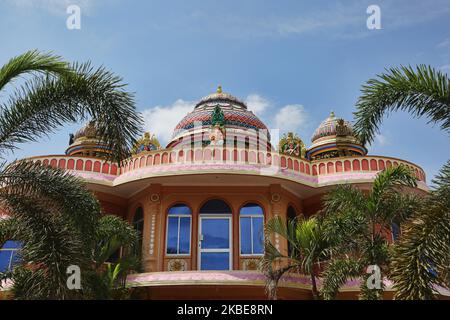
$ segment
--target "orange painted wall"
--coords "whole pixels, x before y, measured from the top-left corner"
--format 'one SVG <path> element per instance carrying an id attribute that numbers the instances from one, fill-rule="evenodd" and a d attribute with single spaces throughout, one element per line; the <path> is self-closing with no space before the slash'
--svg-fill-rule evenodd
<path id="1" fill-rule="evenodd" d="M 288 206 L 292 205 L 296 210 L 298 214 L 301 213 L 302 207 L 301 201 L 278 185 L 273 185 L 266 187 L 218 186 L 190 187 L 152 186 L 141 192 L 129 201 L 128 219 L 131 223 L 135 210 L 141 206 L 144 210 L 144 216 L 146 220 L 154 220 L 154 229 L 152 234 L 152 224 L 145 221 L 144 226 L 143 253 L 144 267 L 145 271 L 167 271 L 169 259 L 182 259 L 186 261 L 188 270 L 197 270 L 199 210 L 204 203 L 212 199 L 219 199 L 225 201 L 230 207 L 232 211 L 232 266 L 234 270 L 243 269 L 244 260 L 256 257 L 244 257 L 239 254 L 239 211 L 242 206 L 250 202 L 259 204 L 264 209 L 265 220 L 272 218 L 275 213 L 285 219 Z M 183 203 L 190 207 L 193 213 L 192 217 L 191 240 L 191 257 L 179 256 L 169 256 L 165 254 L 167 213 L 169 208 L 177 203 Z M 149 255 L 150 249 L 148 245 L 153 236 L 154 242 L 153 255 Z M 280 250 L 286 250 L 287 246 L 286 242 L 280 241 Z M 272 198 L 273 194 L 280 195 Z M 159 198 L 156 202 L 151 199 Z M 154 219 L 149 217 L 155 215 Z"/>

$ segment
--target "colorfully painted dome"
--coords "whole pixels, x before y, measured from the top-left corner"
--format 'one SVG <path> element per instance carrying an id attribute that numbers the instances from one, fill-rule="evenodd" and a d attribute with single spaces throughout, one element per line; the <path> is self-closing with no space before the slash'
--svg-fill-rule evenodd
<path id="1" fill-rule="evenodd" d="M 250 129 L 256 132 L 261 130 L 265 130 L 267 137 L 270 137 L 266 126 L 253 112 L 248 110 L 245 103 L 228 93 L 222 92 L 222 88 L 219 86 L 216 93 L 211 94 L 203 98 L 195 105 L 194 110 L 186 115 L 176 126 L 173 134 L 173 138 L 168 147 L 173 146 L 180 138 L 203 131 L 209 130 L 214 125 L 212 122 L 212 116 L 216 108 L 219 107 L 224 117 L 223 125 L 226 130 L 246 130 Z"/>
<path id="2" fill-rule="evenodd" d="M 67 148 L 66 153 L 67 155 L 76 156 L 88 156 L 104 158 L 111 154 L 111 150 L 103 143 L 101 142 L 98 136 L 94 121 L 90 121 L 84 126 L 75 133 L 70 135 L 69 147 Z"/>
<path id="3" fill-rule="evenodd" d="M 87 139 L 96 138 L 97 136 L 97 131 L 95 127 L 95 123 L 92 121 L 90 121 L 76 132 L 73 137 L 74 140 L 85 138 Z"/>
<path id="4" fill-rule="evenodd" d="M 345 120 L 336 118 L 334 112 L 331 112 L 329 117 L 323 121 L 315 131 L 312 137 L 311 141 L 313 142 L 321 138 L 329 136 L 335 136 L 338 134 L 337 130 L 340 130 L 339 134 L 347 136 L 355 136 L 352 126 L 350 122 Z"/>
<path id="5" fill-rule="evenodd" d="M 237 127 L 248 128 L 257 130 L 262 129 L 267 129 L 264 123 L 263 123 L 251 112 L 245 109 L 241 110 L 233 110 L 229 108 L 221 106 L 225 119 L 225 126 L 230 127 Z M 184 117 L 178 124 L 175 129 L 174 135 L 177 135 L 178 132 L 184 130 L 188 130 L 194 127 L 194 122 L 202 122 L 203 125 L 211 125 L 211 116 L 215 106 L 211 106 L 211 108 L 207 108 L 203 110 L 195 110 Z"/>
<path id="6" fill-rule="evenodd" d="M 306 153 L 306 157 L 313 160 L 316 159 L 331 158 L 347 156 L 362 155 L 367 154 L 367 149 L 362 145 L 354 131 L 350 122 L 335 116 L 334 112 L 331 112 L 329 117 L 323 121 L 315 131 L 311 140 L 312 144 Z"/>

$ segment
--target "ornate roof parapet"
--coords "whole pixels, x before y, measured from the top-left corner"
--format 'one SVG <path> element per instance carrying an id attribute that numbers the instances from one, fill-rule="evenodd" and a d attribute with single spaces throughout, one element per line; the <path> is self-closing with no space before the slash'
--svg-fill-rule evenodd
<path id="1" fill-rule="evenodd" d="M 224 126 L 225 122 L 225 119 L 224 114 L 219 104 L 214 109 L 214 110 L 211 116 L 211 126 L 213 126 L 213 127 L 217 125 L 220 126 Z"/>
<path id="2" fill-rule="evenodd" d="M 72 156 L 85 156 L 101 158 L 107 158 L 111 154 L 111 150 L 107 146 L 106 144 L 102 142 L 99 136 L 95 125 L 95 121 L 90 121 L 80 129 L 74 134 L 70 134 L 69 146 L 66 151 L 66 154 Z"/>
<path id="3" fill-rule="evenodd" d="M 225 117 L 220 105 L 217 105 L 212 113 L 211 118 L 211 126 L 209 134 L 209 141 L 206 143 L 212 146 L 223 145 L 223 144 L 225 140 Z M 219 88 L 221 89 L 220 85 Z"/>
<path id="4" fill-rule="evenodd" d="M 306 150 L 305 145 L 301 139 L 298 135 L 293 133 L 294 132 L 287 132 L 289 133 L 283 135 L 279 142 L 279 153 L 286 154 L 291 156 L 304 157 L 305 155 Z"/>
<path id="5" fill-rule="evenodd" d="M 132 154 L 135 155 L 144 152 L 159 150 L 161 149 L 160 143 L 154 134 L 150 134 L 149 132 L 145 132 L 143 137 L 136 141 L 136 142 L 131 151 Z"/>
<path id="6" fill-rule="evenodd" d="M 367 154 L 367 149 L 362 144 L 354 131 L 351 123 L 341 118 L 337 118 L 333 112 L 331 112 L 328 118 L 323 121 L 315 131 L 311 140 L 313 145 L 307 150 L 306 157 L 309 159 L 322 159 L 348 156 L 363 155 Z"/>

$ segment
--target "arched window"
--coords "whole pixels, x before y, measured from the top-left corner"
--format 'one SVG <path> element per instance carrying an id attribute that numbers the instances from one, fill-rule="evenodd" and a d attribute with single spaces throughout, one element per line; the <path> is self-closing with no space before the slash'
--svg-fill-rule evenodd
<path id="1" fill-rule="evenodd" d="M 134 229 L 138 232 L 139 236 L 138 249 L 137 253 L 140 254 L 142 251 L 142 246 L 144 226 L 144 216 L 143 209 L 140 207 L 136 209 L 135 214 L 133 218 L 133 225 Z"/>
<path id="2" fill-rule="evenodd" d="M 221 200 L 215 199 L 211 200 L 210 200 L 203 205 L 200 210 L 200 214 L 231 214 L 232 212 L 231 208 L 229 207 L 227 203 Z"/>
<path id="3" fill-rule="evenodd" d="M 297 215 L 295 209 L 291 206 L 289 206 L 287 212 L 287 220 L 288 228 L 292 221 L 295 221 Z M 287 242 L 288 248 L 288 255 L 290 256 L 292 252 L 292 247 L 290 242 L 289 241 Z"/>
<path id="4" fill-rule="evenodd" d="M 263 209 L 258 205 L 253 203 L 249 203 L 244 206 L 240 209 L 240 251 L 241 255 L 262 255 L 264 252 L 264 220 Z"/>
<path id="5" fill-rule="evenodd" d="M 173 206 L 169 209 L 167 218 L 166 247 L 166 253 L 169 255 L 190 255 L 191 229 L 191 209 L 187 206 L 183 204 L 178 204 Z"/>
<path id="6" fill-rule="evenodd" d="M 21 247 L 21 242 L 17 241 L 9 240 L 4 243 L 4 244 L 2 248 L 0 248 L 0 272 L 2 272 L 11 271 L 15 265 L 16 265 L 21 262 L 20 261 L 19 251 Z"/>

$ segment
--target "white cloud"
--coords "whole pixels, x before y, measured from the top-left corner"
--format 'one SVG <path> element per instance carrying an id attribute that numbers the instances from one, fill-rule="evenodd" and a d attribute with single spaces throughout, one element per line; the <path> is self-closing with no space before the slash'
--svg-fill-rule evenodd
<path id="1" fill-rule="evenodd" d="M 445 64 L 447 65 L 442 65 L 439 69 L 444 72 L 450 72 L 450 64 Z"/>
<path id="2" fill-rule="evenodd" d="M 145 131 L 148 131 L 156 135 L 162 145 L 168 143 L 172 135 L 174 129 L 180 120 L 189 112 L 193 111 L 195 103 L 179 99 L 171 105 L 167 106 L 157 106 L 144 110 L 142 113 L 145 124 Z"/>
<path id="3" fill-rule="evenodd" d="M 347 1 L 335 1 L 319 6 L 300 5 L 287 13 L 281 14 L 274 12 L 269 12 L 264 15 L 255 15 L 252 10 L 251 15 L 244 11 L 228 13 L 224 10 L 207 11 L 206 9 L 196 10 L 192 15 L 187 15 L 183 21 L 176 21 L 177 25 L 172 26 L 178 28 L 181 24 L 186 29 L 201 31 L 207 30 L 215 35 L 235 38 L 260 37 L 298 36 L 323 33 L 329 36 L 341 39 L 357 39 L 379 34 L 381 32 L 369 30 L 366 25 L 366 21 L 369 16 L 366 10 L 369 5 L 376 4 L 381 7 L 381 24 L 383 32 L 388 32 L 398 29 L 417 25 L 445 17 L 450 11 L 450 2 L 446 0 L 434 0 L 431 7 L 428 1 L 418 0 L 399 0 L 395 1 L 379 0 L 375 3 L 371 0 L 349 0 Z M 164 21 L 165 26 L 170 22 Z"/>
<path id="4" fill-rule="evenodd" d="M 263 97 L 257 94 L 252 94 L 248 95 L 245 101 L 249 110 L 254 112 L 257 116 L 263 114 L 270 105 L 269 101 Z"/>
<path id="5" fill-rule="evenodd" d="M 388 139 L 385 135 L 379 134 L 378 133 L 375 137 L 375 139 L 376 143 L 380 146 L 385 146 L 390 144 L 389 140 Z"/>
<path id="6" fill-rule="evenodd" d="M 303 106 L 299 104 L 290 104 L 292 105 L 287 105 L 280 109 L 275 116 L 275 124 L 277 129 L 280 129 L 281 132 L 292 131 L 296 132 L 300 131 L 300 127 L 306 125 L 308 121 L 308 115 Z"/>
<path id="7" fill-rule="evenodd" d="M 450 38 L 447 38 L 445 39 L 439 43 L 437 44 L 437 48 L 442 48 L 450 46 Z"/>
<path id="8" fill-rule="evenodd" d="M 344 6 L 340 4 L 334 6 L 328 6 L 319 10 L 306 13 L 299 16 L 278 21 L 276 28 L 279 34 L 283 35 L 294 34 L 303 34 L 315 32 L 320 30 L 343 29 L 361 24 L 364 20 L 364 16 L 365 12 L 361 10 L 360 6 L 355 4 Z"/>

